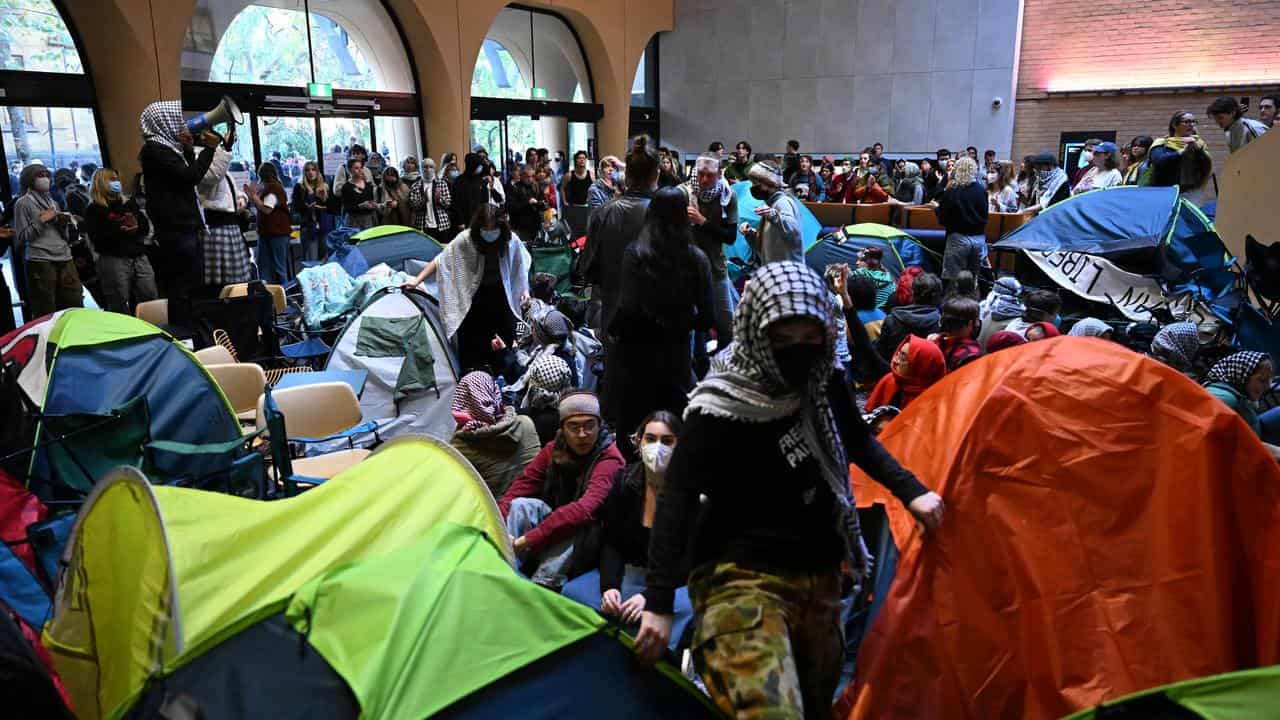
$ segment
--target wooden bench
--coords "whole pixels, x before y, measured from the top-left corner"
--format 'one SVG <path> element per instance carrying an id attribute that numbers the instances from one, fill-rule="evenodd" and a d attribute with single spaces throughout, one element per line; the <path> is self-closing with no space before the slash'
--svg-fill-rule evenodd
<path id="1" fill-rule="evenodd" d="M 944 228 L 938 221 L 933 207 L 929 205 L 904 207 L 901 216 L 903 220 L 903 227 L 908 229 L 931 230 L 943 230 Z"/>
<path id="2" fill-rule="evenodd" d="M 998 272 L 1004 271 L 1011 273 L 1015 272 L 1016 266 L 1017 252 L 1012 252 L 991 250 L 990 246 L 1006 235 L 1029 221 L 1035 215 L 1030 213 L 1009 213 L 989 212 L 986 230 L 986 236 L 989 248 L 989 253 L 992 266 Z"/>
<path id="3" fill-rule="evenodd" d="M 815 217 L 823 227 L 843 227 L 852 223 L 854 215 L 853 206 L 841 203 L 825 202 L 813 202 L 805 201 L 804 205 Z"/>
<path id="4" fill-rule="evenodd" d="M 865 223 L 876 223 L 886 225 L 890 224 L 891 210 L 892 206 L 888 203 L 871 203 L 854 205 L 854 221 L 856 224 Z"/>

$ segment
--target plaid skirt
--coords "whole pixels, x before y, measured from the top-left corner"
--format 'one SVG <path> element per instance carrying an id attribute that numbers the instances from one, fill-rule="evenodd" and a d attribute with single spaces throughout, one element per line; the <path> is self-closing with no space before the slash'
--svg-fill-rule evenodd
<path id="1" fill-rule="evenodd" d="M 208 228 L 201 233 L 203 268 L 203 280 L 206 285 L 224 285 L 249 281 L 253 276 L 248 249 L 241 231 L 237 225 L 222 225 Z"/>

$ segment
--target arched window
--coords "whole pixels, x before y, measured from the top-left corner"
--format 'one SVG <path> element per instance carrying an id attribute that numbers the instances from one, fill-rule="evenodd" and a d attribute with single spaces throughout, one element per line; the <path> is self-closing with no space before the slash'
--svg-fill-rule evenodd
<path id="1" fill-rule="evenodd" d="M 509 5 L 498 13 L 478 54 L 471 85 L 472 105 L 471 145 L 485 147 L 492 159 L 504 168 L 511 156 L 522 155 L 529 147 L 546 148 L 553 154 L 563 152 L 568 158 L 578 149 L 594 154 L 595 123 L 602 111 L 594 104 L 591 77 L 582 47 L 571 27 L 557 14 Z"/>
<path id="2" fill-rule="evenodd" d="M 235 170 L 250 175 L 263 161 L 279 161 L 287 187 L 300 177 L 302 165 L 311 159 L 320 163 L 325 174 L 332 178 L 353 144 L 364 145 L 369 152 L 381 152 L 391 164 L 400 164 L 407 155 L 419 156 L 422 144 L 413 70 L 394 19 L 382 3 L 370 0 L 264 0 L 198 0 L 188 31 L 182 57 L 183 101 L 186 110 L 197 113 L 213 105 L 222 94 L 230 95 L 251 118 L 233 154 Z"/>

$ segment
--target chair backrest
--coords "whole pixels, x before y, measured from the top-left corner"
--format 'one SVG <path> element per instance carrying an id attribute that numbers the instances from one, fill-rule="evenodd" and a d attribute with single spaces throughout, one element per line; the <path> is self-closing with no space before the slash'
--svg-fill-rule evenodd
<path id="1" fill-rule="evenodd" d="M 207 365 L 206 369 L 222 389 L 236 412 L 240 413 L 257 409 L 258 399 L 266 382 L 264 370 L 255 363 L 233 363 Z"/>
<path id="2" fill-rule="evenodd" d="M 227 364 L 232 364 L 236 363 L 236 358 L 224 347 L 220 345 L 213 345 L 193 352 L 196 358 L 201 364 L 207 366 Z"/>
<path id="3" fill-rule="evenodd" d="M 287 308 L 287 303 L 285 291 L 283 286 L 275 284 L 266 284 L 265 286 L 268 292 L 272 295 L 276 314 L 282 314 Z M 219 297 L 221 299 L 233 297 L 240 297 L 248 295 L 248 283 L 237 283 L 224 286 L 221 291 Z"/>
<path id="4" fill-rule="evenodd" d="M 342 382 L 325 382 L 271 391 L 273 398 L 288 426 L 290 438 L 321 438 L 335 435 L 360 424 L 363 418 L 358 399 L 350 385 Z M 265 395 L 261 395 L 257 402 L 257 427 L 264 427 L 266 422 L 264 409 Z"/>
<path id="5" fill-rule="evenodd" d="M 890 223 L 891 205 L 886 202 L 882 203 L 861 204 L 853 206 L 853 217 L 855 223 L 876 223 L 886 225 Z"/>
<path id="6" fill-rule="evenodd" d="M 165 325 L 169 323 L 168 299 L 158 299 L 143 302 L 138 304 L 135 308 L 135 316 L 154 325 Z"/>

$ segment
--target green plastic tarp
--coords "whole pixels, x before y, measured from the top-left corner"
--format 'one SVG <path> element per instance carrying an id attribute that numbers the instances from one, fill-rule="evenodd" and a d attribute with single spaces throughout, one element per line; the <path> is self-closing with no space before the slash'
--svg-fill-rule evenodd
<path id="1" fill-rule="evenodd" d="M 1126 697 L 1105 705 L 1112 708 L 1145 696 L 1161 693 L 1174 702 L 1193 711 L 1207 720 L 1252 720 L 1277 716 L 1280 712 L 1280 666 L 1270 666 L 1185 681 Z M 1098 716 L 1096 709 L 1089 709 L 1069 716 L 1063 720 L 1092 720 Z"/>
<path id="2" fill-rule="evenodd" d="M 592 609 L 537 586 L 516 574 L 490 540 L 473 528 L 449 523 L 438 525 L 422 540 L 387 554 L 335 568 L 299 588 L 286 610 L 287 619 L 350 685 L 361 706 L 363 719 L 426 718 L 510 673 L 600 630 L 606 622 Z"/>

